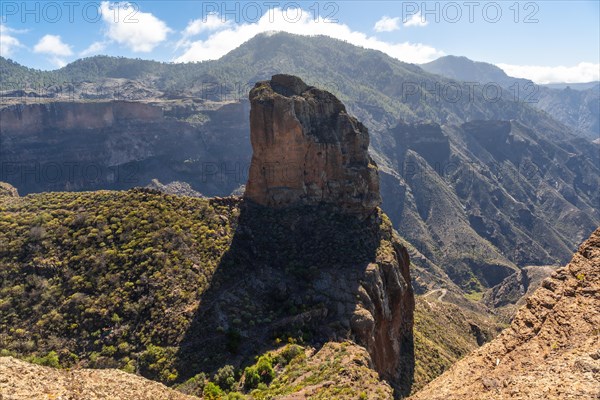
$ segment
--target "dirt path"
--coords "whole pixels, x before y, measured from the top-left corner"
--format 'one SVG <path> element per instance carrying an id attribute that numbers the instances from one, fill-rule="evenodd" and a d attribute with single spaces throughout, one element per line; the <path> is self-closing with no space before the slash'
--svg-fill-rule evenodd
<path id="1" fill-rule="evenodd" d="M 441 302 L 446 295 L 447 293 L 447 289 L 443 288 L 439 288 L 441 289 L 435 289 L 430 291 L 423 295 L 423 297 L 428 297 L 433 294 L 436 293 L 441 293 L 437 299 L 437 301 L 439 301 Z"/>

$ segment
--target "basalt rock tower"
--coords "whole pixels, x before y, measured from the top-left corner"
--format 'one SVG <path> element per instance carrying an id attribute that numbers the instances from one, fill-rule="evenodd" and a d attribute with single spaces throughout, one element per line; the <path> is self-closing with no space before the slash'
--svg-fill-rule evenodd
<path id="1" fill-rule="evenodd" d="M 237 256 L 236 260 L 251 259 L 262 266 L 261 271 L 269 270 L 267 279 L 272 280 L 281 270 L 280 265 L 293 264 L 308 271 L 298 279 L 286 273 L 279 276 L 277 285 L 286 287 L 282 300 L 301 296 L 300 304 L 311 312 L 311 323 L 318 326 L 315 336 L 324 336 L 332 340 L 353 340 L 367 349 L 372 361 L 371 366 L 402 395 L 409 393 L 414 367 L 412 327 L 413 323 L 414 297 L 410 281 L 408 253 L 380 207 L 378 167 L 368 154 L 369 138 L 367 128 L 347 113 L 343 104 L 331 93 L 306 85 L 299 77 L 275 74 L 270 81 L 258 82 L 250 93 L 251 108 L 250 119 L 253 156 L 245 196 L 249 209 L 256 208 L 255 214 L 269 214 L 272 218 L 252 217 L 252 212 L 246 213 L 238 242 L 253 249 L 253 255 Z"/>
<path id="2" fill-rule="evenodd" d="M 331 93 L 307 85 L 298 77 L 287 75 L 274 75 L 270 81 L 258 82 L 250 93 L 251 110 L 250 119 L 253 154 L 245 197 L 262 205 L 278 208 L 297 205 L 331 204 L 348 213 L 368 216 L 380 203 L 378 169 L 368 153 L 369 137 L 367 129 L 346 111 L 345 106 Z"/>

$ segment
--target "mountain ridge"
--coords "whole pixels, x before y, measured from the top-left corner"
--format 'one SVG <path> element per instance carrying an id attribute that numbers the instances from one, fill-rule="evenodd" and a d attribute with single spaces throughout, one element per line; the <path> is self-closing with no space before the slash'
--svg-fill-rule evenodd
<path id="1" fill-rule="evenodd" d="M 21 194 L 44 190 L 127 189 L 135 185 L 144 186 L 156 179 L 167 184 L 172 181 L 188 182 L 193 190 L 209 196 L 227 196 L 245 183 L 244 169 L 250 162 L 248 107 L 246 94 L 257 80 L 268 79 L 277 72 L 300 74 L 307 83 L 327 88 L 345 103 L 349 112 L 365 123 L 371 135 L 370 154 L 379 166 L 384 209 L 403 236 L 414 245 L 440 280 L 449 274 L 464 290 L 480 292 L 489 284 L 480 265 L 503 265 L 494 283 L 520 265 L 565 263 L 577 241 L 584 238 L 600 218 L 595 193 L 598 187 L 597 145 L 577 136 L 573 131 L 545 114 L 507 96 L 493 103 L 479 90 L 455 103 L 427 91 L 432 88 L 454 85 L 454 81 L 424 72 L 418 66 L 402 63 L 384 54 L 325 37 L 309 38 L 280 33 L 255 37 L 218 61 L 181 65 L 160 64 L 169 73 L 156 74 L 143 81 L 120 78 L 104 78 L 95 82 L 79 82 L 47 87 L 45 98 L 25 97 L 20 93 L 2 98 L 5 104 L 14 101 L 22 105 L 4 105 L 2 121 L 17 121 L 13 128 L 3 122 L 2 158 L 15 166 L 16 173 L 1 178 L 15 185 Z M 65 118 L 77 108 L 93 117 L 116 104 L 105 106 L 117 95 L 134 111 L 125 118 L 90 131 L 84 139 L 77 129 L 64 130 L 65 123 L 57 121 L 58 131 L 37 130 L 24 136 L 18 124 L 35 119 L 36 112 L 51 120 Z M 50 165 L 54 162 L 99 165 L 104 172 L 95 180 L 82 177 L 71 183 L 64 172 L 61 180 L 21 179 L 18 172 Z M 430 145 L 415 138 L 431 135 L 419 122 L 425 120 L 439 124 L 441 132 Z M 510 124 L 502 134 L 506 142 L 491 143 L 484 130 Z M 162 109 L 162 117 L 150 123 L 140 118 L 146 106 Z M 466 233 L 464 240 L 432 228 L 438 224 Z M 118 70 L 119 61 L 131 66 L 145 61 L 101 58 Z M 416 134 L 404 138 L 403 125 L 415 124 Z M 476 129 L 465 130 L 462 124 L 488 119 Z M 138 72 L 130 68 L 128 74 L 147 74 L 148 67 L 140 67 Z M 476 189 L 481 186 L 489 188 L 488 194 Z M 468 93 L 468 86 L 459 86 L 463 94 Z M 116 180 L 113 170 L 122 172 Z M 123 179 L 133 175 L 134 183 Z M 464 246 L 474 246 L 465 252 Z"/>
<path id="2" fill-rule="evenodd" d="M 518 98 L 536 108 L 544 111 L 559 121 L 577 130 L 584 136 L 593 140 L 600 137 L 600 82 L 565 84 L 558 83 L 554 84 L 539 85 L 530 80 L 521 78 L 515 78 L 508 75 L 500 68 L 490 63 L 474 61 L 465 57 L 445 56 L 431 62 L 419 65 L 425 70 L 448 78 L 484 84 L 491 84 L 498 85 L 509 90 Z"/>

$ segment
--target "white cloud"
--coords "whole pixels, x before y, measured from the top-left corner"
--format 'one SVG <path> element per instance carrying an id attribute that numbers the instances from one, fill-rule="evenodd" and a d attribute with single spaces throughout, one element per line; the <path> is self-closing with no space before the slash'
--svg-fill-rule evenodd
<path id="1" fill-rule="evenodd" d="M 14 35 L 26 32 L 23 30 L 19 30 L 10 28 L 4 24 L 0 24 L 0 56 L 5 57 L 9 57 L 13 55 L 15 50 L 21 47 L 25 47 L 22 44 Z"/>
<path id="2" fill-rule="evenodd" d="M 206 31 L 213 31 L 228 27 L 231 25 L 231 21 L 222 19 L 219 15 L 215 14 L 210 14 L 205 18 L 197 19 L 189 22 L 186 28 L 182 34 L 187 37 L 193 36 Z"/>
<path id="3" fill-rule="evenodd" d="M 93 55 L 99 54 L 99 53 L 104 51 L 108 43 L 104 42 L 100 42 L 96 41 L 98 42 L 93 42 L 92 44 L 82 51 L 81 51 L 79 55 L 83 57 Z"/>
<path id="4" fill-rule="evenodd" d="M 45 34 L 34 47 L 34 52 L 39 53 L 48 54 L 54 56 L 71 56 L 73 52 L 70 45 L 64 43 L 59 35 Z"/>
<path id="5" fill-rule="evenodd" d="M 57 68 L 61 68 L 68 64 L 67 63 L 64 59 L 54 56 L 49 59 L 49 61 L 53 63 Z"/>
<path id="6" fill-rule="evenodd" d="M 49 55 L 49 61 L 59 68 L 67 64 L 64 58 L 73 55 L 73 52 L 70 45 L 64 43 L 59 35 L 55 35 L 47 34 L 40 39 L 33 49 L 34 52 Z"/>
<path id="7" fill-rule="evenodd" d="M 556 66 L 554 67 L 546 66 L 522 65 L 496 64 L 510 76 L 529 79 L 536 83 L 540 84 L 565 82 L 566 83 L 580 83 L 600 80 L 600 64 L 582 62 L 574 66 L 569 67 L 563 66 Z"/>
<path id="8" fill-rule="evenodd" d="M 100 10 L 103 19 L 108 28 L 106 33 L 107 37 L 114 41 L 127 47 L 135 52 L 150 52 L 161 43 L 166 40 L 167 36 L 172 30 L 161 20 L 155 17 L 153 14 L 139 11 L 138 6 L 125 2 L 119 2 L 111 3 L 104 0 L 100 5 Z M 125 12 L 115 13 L 115 9 L 129 11 Z"/>
<path id="9" fill-rule="evenodd" d="M 415 14 L 414 14 L 409 18 L 404 21 L 403 24 L 406 27 L 422 27 L 427 26 L 429 22 L 424 18 L 422 16 L 420 11 Z"/>
<path id="10" fill-rule="evenodd" d="M 190 21 L 182 33 L 182 39 L 177 42 L 176 49 L 178 49 L 182 47 L 187 48 L 191 46 L 190 38 L 204 32 L 210 32 L 219 30 L 230 27 L 232 24 L 230 20 L 223 19 L 218 15 L 213 13 L 208 15 L 206 18 L 202 18 Z"/>
<path id="11" fill-rule="evenodd" d="M 377 32 L 391 32 L 399 29 L 401 27 L 399 26 L 400 18 L 398 17 L 392 18 L 384 15 L 381 19 L 376 22 L 373 29 Z"/>
<path id="12" fill-rule="evenodd" d="M 286 11 L 276 8 L 265 13 L 258 22 L 235 25 L 223 28 L 211 34 L 204 40 L 199 40 L 187 43 L 183 54 L 175 59 L 176 62 L 184 62 L 201 61 L 219 58 L 256 35 L 263 32 L 280 31 L 302 35 L 325 35 L 337 39 L 343 40 L 358 46 L 381 51 L 399 60 L 415 63 L 423 63 L 431 61 L 443 55 L 443 52 L 426 45 L 406 42 L 402 43 L 394 43 L 382 41 L 361 32 L 353 31 L 346 25 L 322 19 L 314 19 L 312 13 L 304 10 L 296 9 L 286 9 Z"/>

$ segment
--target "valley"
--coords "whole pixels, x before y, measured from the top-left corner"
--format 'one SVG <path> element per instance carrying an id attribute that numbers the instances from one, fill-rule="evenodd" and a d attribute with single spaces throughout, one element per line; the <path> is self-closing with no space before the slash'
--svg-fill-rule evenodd
<path id="1" fill-rule="evenodd" d="M 600 143 L 593 137 L 597 124 L 595 88 L 541 88 L 537 105 L 510 95 L 511 78 L 489 65 L 446 56 L 426 65 L 407 64 L 381 53 L 327 37 L 304 37 L 282 32 L 258 35 L 218 60 L 183 64 L 101 56 L 81 59 L 54 71 L 33 70 L 0 57 L 0 398 L 146 399 L 457 399 L 552 398 L 593 399 L 598 393 L 598 229 L 600 222 Z M 483 87 L 470 82 L 497 81 L 499 95 L 492 100 Z M 440 85 L 470 96 L 437 96 L 431 89 Z"/>
<path id="2" fill-rule="evenodd" d="M 182 182 L 205 196 L 223 196 L 240 192 L 248 179 L 251 155 L 246 92 L 255 80 L 264 79 L 279 71 L 298 74 L 311 84 L 327 88 L 347 104 L 349 111 L 365 124 L 371 136 L 370 153 L 379 166 L 384 211 L 390 216 L 395 228 L 433 265 L 440 279 L 449 279 L 467 292 L 479 292 L 500 282 L 522 265 L 563 265 L 577 246 L 600 222 L 598 209 L 600 177 L 598 145 L 525 103 L 511 101 L 508 95 L 490 102 L 479 88 L 464 86 L 464 93 L 474 93 L 453 103 L 427 94 L 427 88 L 454 82 L 372 51 L 327 38 L 305 40 L 285 32 L 274 35 L 259 35 L 220 60 L 194 64 L 166 64 L 149 61 L 95 57 L 78 61 L 57 71 L 40 73 L 4 61 L 3 88 L 26 79 L 45 84 L 44 98 L 39 98 L 33 84 L 31 95 L 4 91 L 2 117 L 5 122 L 0 145 L 3 161 L 0 179 L 14 185 L 22 194 L 51 190 L 71 190 L 126 189 L 150 184 L 153 178 L 163 183 Z M 78 113 L 103 116 L 82 131 L 70 117 L 76 108 Z M 49 120 L 48 127 L 42 129 L 26 121 L 38 114 Z M 337 54 L 337 65 L 325 61 L 324 53 Z M 119 115 L 106 111 L 116 104 L 125 111 Z M 416 93 L 406 95 L 408 85 L 417 86 Z M 447 225 L 461 236 L 448 236 Z M 490 266 L 479 271 L 476 264 Z M 26 99 L 22 105 L 9 104 Z"/>

